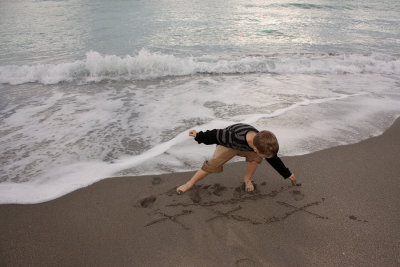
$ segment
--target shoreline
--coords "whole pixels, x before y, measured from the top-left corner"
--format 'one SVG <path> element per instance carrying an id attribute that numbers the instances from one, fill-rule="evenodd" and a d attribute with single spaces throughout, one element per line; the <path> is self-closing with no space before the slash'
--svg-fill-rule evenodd
<path id="1" fill-rule="evenodd" d="M 354 144 L 330 148 L 304 155 L 281 158 L 303 186 L 292 187 L 289 180 L 283 180 L 265 161 L 260 165 L 253 178 L 257 191 L 251 194 L 243 192 L 240 186 L 247 166 L 244 162 L 228 163 L 221 174 L 212 174 L 198 183 L 196 187 L 181 196 L 175 195 L 175 188 L 190 178 L 193 172 L 106 179 L 53 200 L 38 204 L 0 204 L 0 266 L 45 265 L 70 266 L 74 265 L 121 266 L 127 265 L 176 266 L 269 266 L 316 265 L 395 266 L 400 264 L 398 249 L 400 213 L 400 184 L 398 180 L 400 169 L 400 118 L 383 134 Z"/>
<path id="2" fill-rule="evenodd" d="M 149 177 L 163 175 L 173 175 L 177 173 L 190 173 L 198 170 L 172 170 L 168 173 L 163 172 L 161 173 L 156 172 L 151 173 L 117 176 L 118 171 L 110 171 L 114 166 L 103 166 L 108 163 L 101 161 L 88 161 L 83 163 L 86 166 L 82 168 L 79 162 L 67 166 L 63 166 L 57 170 L 53 169 L 51 176 L 50 175 L 44 180 L 50 180 L 51 177 L 57 177 L 70 174 L 74 177 L 74 173 L 70 173 L 70 169 L 80 169 L 79 173 L 79 178 L 75 177 L 70 180 L 71 177 L 64 179 L 55 179 L 54 183 L 48 182 L 42 183 L 39 181 L 34 181 L 18 183 L 12 182 L 6 182 L 0 183 L 0 205 L 17 204 L 25 205 L 38 204 L 52 201 L 79 190 L 93 185 L 103 180 L 121 178 L 127 177 L 135 179 L 142 177 Z M 283 156 L 279 156 L 282 158 L 288 158 L 304 156 L 329 149 L 337 147 L 352 145 L 381 135 L 395 123 L 397 119 L 394 119 L 391 125 L 385 130 L 379 134 L 370 134 L 369 138 L 358 141 L 348 144 L 340 144 L 335 146 L 322 148 L 315 151 L 308 151 L 305 153 Z M 139 157 L 149 157 L 145 153 L 137 156 Z M 68 181 L 69 187 L 68 189 L 63 188 Z M 227 165 L 236 163 L 238 162 L 228 162 Z M 210 149 L 208 156 L 214 151 Z M 174 138 L 166 142 L 173 142 Z M 187 134 L 183 132 L 178 135 Z M 102 175 L 107 172 L 109 175 Z M 399 117 L 393 115 L 392 118 Z M 191 178 L 191 173 L 187 175 Z M 202 166 L 200 162 L 198 166 Z M 124 162 L 123 159 L 120 163 Z M 129 167 L 133 169 L 135 167 Z"/>

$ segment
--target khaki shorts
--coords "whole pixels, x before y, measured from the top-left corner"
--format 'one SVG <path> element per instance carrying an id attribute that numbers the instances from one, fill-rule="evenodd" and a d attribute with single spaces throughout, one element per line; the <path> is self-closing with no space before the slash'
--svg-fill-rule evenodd
<path id="1" fill-rule="evenodd" d="M 221 172 L 223 171 L 223 166 L 224 164 L 235 156 L 239 156 L 244 157 L 246 158 L 246 162 L 255 162 L 260 163 L 262 162 L 262 158 L 252 151 L 243 151 L 237 150 L 219 145 L 217 145 L 216 149 L 213 156 L 211 160 L 206 160 L 203 165 L 201 169 L 206 172 L 210 173 Z"/>

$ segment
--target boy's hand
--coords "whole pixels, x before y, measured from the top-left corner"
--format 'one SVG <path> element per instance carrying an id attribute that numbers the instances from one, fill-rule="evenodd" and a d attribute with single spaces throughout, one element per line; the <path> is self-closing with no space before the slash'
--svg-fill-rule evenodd
<path id="1" fill-rule="evenodd" d="M 196 137 L 197 135 L 197 134 L 196 130 L 190 130 L 189 132 L 189 136 Z"/>
<path id="2" fill-rule="evenodd" d="M 291 181 L 292 185 L 297 185 L 296 180 L 296 178 L 293 173 L 289 178 Z"/>

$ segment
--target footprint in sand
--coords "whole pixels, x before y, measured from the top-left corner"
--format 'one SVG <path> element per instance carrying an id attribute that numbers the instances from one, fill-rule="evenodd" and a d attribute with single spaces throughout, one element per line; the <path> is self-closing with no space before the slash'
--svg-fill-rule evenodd
<path id="1" fill-rule="evenodd" d="M 225 186 L 221 186 L 221 185 L 217 183 L 218 184 L 214 184 L 211 188 L 213 190 L 212 193 L 213 194 L 217 196 L 221 196 L 222 192 L 226 190 L 227 188 Z"/>
<path id="2" fill-rule="evenodd" d="M 152 185 L 159 185 L 162 181 L 161 177 L 153 177 L 152 181 Z"/>
<path id="3" fill-rule="evenodd" d="M 154 196 L 151 196 L 147 197 L 139 201 L 141 206 L 141 207 L 146 208 L 151 207 L 156 200 L 156 197 Z"/>
<path id="4" fill-rule="evenodd" d="M 189 196 L 193 203 L 200 203 L 202 199 L 202 197 L 212 195 L 218 196 L 218 197 L 222 196 L 223 192 L 227 190 L 227 188 L 217 183 L 218 184 L 210 185 L 195 185 L 189 192 Z"/>
<path id="5" fill-rule="evenodd" d="M 199 189 L 201 188 L 198 186 L 194 186 L 190 192 L 190 198 L 193 202 L 194 203 L 200 203 L 201 199 Z"/>
<path id="6" fill-rule="evenodd" d="M 297 190 L 293 190 L 292 193 L 292 195 L 296 201 L 300 201 L 300 200 L 304 199 L 304 195 L 301 191 Z"/>

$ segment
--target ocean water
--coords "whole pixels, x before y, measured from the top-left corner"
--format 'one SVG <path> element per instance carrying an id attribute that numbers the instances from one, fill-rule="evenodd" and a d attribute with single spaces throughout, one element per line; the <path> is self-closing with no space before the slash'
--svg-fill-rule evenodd
<path id="1" fill-rule="evenodd" d="M 306 1 L 259 1 L 229 0 L 225 1 L 167 0 L 66 1 L 30 0 L 1 0 L 0 8 L 0 203 L 36 203 L 50 200 L 108 177 L 117 176 L 167 173 L 199 169 L 204 160 L 212 154 L 214 146 L 199 145 L 188 136 L 189 129 L 203 130 L 223 127 L 236 122 L 251 123 L 259 129 L 267 129 L 276 133 L 281 147 L 280 156 L 300 155 L 339 145 L 354 143 L 379 134 L 389 127 L 400 113 L 400 2 L 396 0 L 372 1 L 352 1 L 312 0 Z"/>

